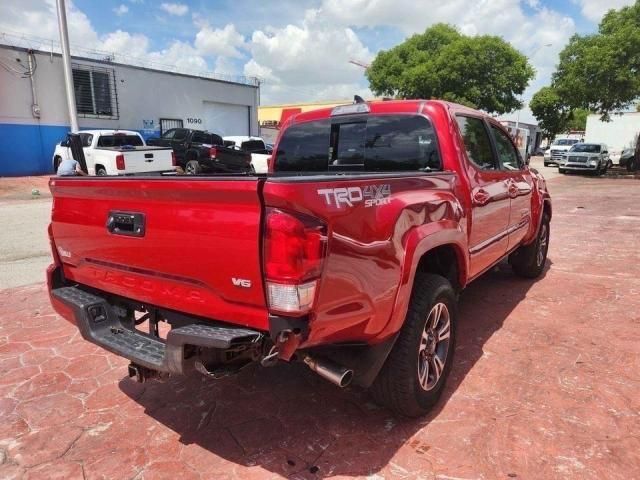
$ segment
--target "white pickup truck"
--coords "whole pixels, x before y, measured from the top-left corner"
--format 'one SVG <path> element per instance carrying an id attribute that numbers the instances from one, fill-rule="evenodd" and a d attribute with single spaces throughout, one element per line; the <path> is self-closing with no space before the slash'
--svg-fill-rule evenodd
<path id="1" fill-rule="evenodd" d="M 176 171 L 175 157 L 171 148 L 146 146 L 144 141 L 138 132 L 125 130 L 84 130 L 79 133 L 83 145 L 83 149 L 89 175 L 122 175 L 138 173 L 155 173 Z M 67 141 L 62 141 L 56 145 L 52 160 L 53 168 L 56 172 L 59 164 L 63 159 L 73 158 Z"/>
<path id="2" fill-rule="evenodd" d="M 245 151 L 251 153 L 251 165 L 255 173 L 267 173 L 268 169 L 268 161 L 272 153 L 271 149 L 267 147 L 264 141 L 261 137 L 245 136 L 224 136 L 223 141 L 225 146 Z"/>

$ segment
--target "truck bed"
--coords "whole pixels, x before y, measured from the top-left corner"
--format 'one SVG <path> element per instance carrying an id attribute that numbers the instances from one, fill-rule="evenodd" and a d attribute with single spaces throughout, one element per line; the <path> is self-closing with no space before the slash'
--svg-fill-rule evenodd
<path id="1" fill-rule="evenodd" d="M 262 252 L 263 215 L 266 207 L 304 213 L 326 223 L 329 233 L 328 250 L 313 318 L 316 328 L 307 339 L 310 343 L 331 337 L 338 341 L 343 337 L 368 339 L 382 332 L 391 319 L 397 291 L 402 281 L 402 266 L 405 261 L 402 242 L 409 241 L 406 232 L 425 223 L 436 230 L 445 222 L 463 237 L 463 232 L 457 226 L 461 209 L 451 190 L 454 173 L 421 174 L 369 173 L 344 175 L 336 173 L 301 176 L 293 174 L 242 176 L 233 175 L 158 177 L 60 178 L 50 180 L 53 199 L 52 232 L 66 278 L 83 285 L 145 303 L 207 318 L 268 331 L 269 318 L 263 281 Z M 144 235 L 112 234 L 105 225 L 112 214 L 140 214 L 144 219 Z M 346 186 L 363 192 L 363 198 L 348 209 L 327 192 L 343 191 Z"/>

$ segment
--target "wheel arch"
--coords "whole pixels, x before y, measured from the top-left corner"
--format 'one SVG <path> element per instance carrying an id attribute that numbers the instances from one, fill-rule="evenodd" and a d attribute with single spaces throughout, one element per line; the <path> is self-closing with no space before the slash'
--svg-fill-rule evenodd
<path id="1" fill-rule="evenodd" d="M 416 277 L 419 272 L 435 273 L 449 279 L 454 289 L 459 292 L 466 285 L 468 272 L 468 257 L 465 253 L 464 233 L 460 228 L 443 230 L 436 234 L 427 235 L 416 245 L 414 251 L 406 256 L 404 269 L 407 273 L 408 281 L 404 281 L 405 273 L 396 294 L 396 299 L 390 320 L 381 337 L 380 342 L 369 346 L 367 350 L 366 362 L 362 362 L 355 370 L 359 372 L 354 382 L 366 388 L 371 386 L 383 366 L 397 339 L 407 314 Z"/>
<path id="2" fill-rule="evenodd" d="M 406 316 L 417 272 L 422 271 L 439 274 L 448 279 L 456 291 L 462 290 L 468 282 L 468 261 L 466 233 L 458 223 L 452 220 L 438 221 L 415 228 L 407 234 L 407 239 L 404 243 L 405 251 L 405 257 L 400 280 L 390 320 L 381 333 L 380 338 L 385 338 L 398 332 L 402 326 Z"/>

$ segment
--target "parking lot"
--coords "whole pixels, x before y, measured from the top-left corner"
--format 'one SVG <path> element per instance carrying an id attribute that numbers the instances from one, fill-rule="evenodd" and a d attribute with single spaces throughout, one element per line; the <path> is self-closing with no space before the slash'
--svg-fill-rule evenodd
<path id="1" fill-rule="evenodd" d="M 373 404 L 367 394 L 353 387 L 342 391 L 297 364 L 243 371 L 240 376 L 216 382 L 202 377 L 137 384 L 127 378 L 127 362 L 84 341 L 74 327 L 52 312 L 42 278 L 49 260 L 46 226 L 50 203 L 44 190 L 40 199 L 31 199 L 31 186 L 0 198 L 0 217 L 4 231 L 0 255 L 0 478 L 311 478 L 344 477 L 449 479 L 496 478 L 631 479 L 640 473 L 640 285 L 640 209 L 637 180 L 561 175 L 533 160 L 547 177 L 554 207 L 548 266 L 542 278 L 534 282 L 514 277 L 506 263 L 482 277 L 462 293 L 455 364 L 446 391 L 436 409 L 422 420 L 400 419 Z"/>

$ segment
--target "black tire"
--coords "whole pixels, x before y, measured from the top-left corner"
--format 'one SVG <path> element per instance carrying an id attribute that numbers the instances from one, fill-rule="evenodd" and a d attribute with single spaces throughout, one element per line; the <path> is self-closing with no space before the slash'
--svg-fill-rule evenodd
<path id="1" fill-rule="evenodd" d="M 561 168 L 558 168 L 558 172 L 561 174 L 566 174 L 566 170 Z"/>
<path id="2" fill-rule="evenodd" d="M 536 278 L 543 272 L 546 262 L 548 251 L 550 232 L 550 220 L 548 214 L 543 214 L 542 221 L 535 241 L 528 245 L 520 247 L 509 256 L 509 262 L 516 275 L 527 278 Z"/>
<path id="3" fill-rule="evenodd" d="M 544 162 L 544 166 L 547 167 L 550 165 L 548 162 Z"/>
<path id="4" fill-rule="evenodd" d="M 201 168 L 198 161 L 196 160 L 191 160 L 186 163 L 185 168 L 185 173 L 191 175 L 196 175 L 200 173 L 201 173 Z"/>
<path id="5" fill-rule="evenodd" d="M 451 368 L 455 347 L 457 316 L 456 293 L 447 279 L 438 275 L 423 273 L 417 273 L 409 307 L 404 324 L 393 348 L 371 388 L 371 392 L 375 401 L 398 414 L 410 417 L 417 417 L 425 414 L 434 406 L 440 397 Z M 433 335 L 423 342 L 423 335 L 429 335 L 426 330 L 432 328 L 442 335 L 446 334 L 445 313 L 448 314 L 448 338 L 443 338 L 439 343 Z M 433 315 L 436 308 L 440 308 L 441 316 L 438 324 L 433 328 Z M 441 373 L 438 378 L 434 375 L 435 357 L 438 357 Z M 422 387 L 420 379 L 420 370 L 427 373 L 422 375 L 427 388 Z M 441 305 L 446 306 L 446 311 L 442 309 Z M 425 371 L 425 364 L 430 366 Z"/>
<path id="6" fill-rule="evenodd" d="M 95 168 L 96 174 L 98 176 L 106 176 L 107 174 L 105 167 L 101 166 L 96 166 L 96 170 Z"/>

